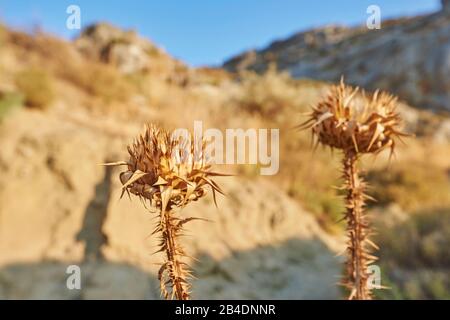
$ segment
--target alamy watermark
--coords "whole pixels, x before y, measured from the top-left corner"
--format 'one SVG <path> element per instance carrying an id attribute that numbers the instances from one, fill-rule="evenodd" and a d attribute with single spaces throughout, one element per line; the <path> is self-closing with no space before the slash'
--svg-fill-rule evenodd
<path id="1" fill-rule="evenodd" d="M 224 134 L 220 129 L 214 128 L 210 128 L 203 130 L 203 121 L 194 121 L 193 142 L 188 129 L 182 128 L 176 129 L 173 133 L 175 138 L 182 137 L 187 142 L 177 147 L 186 150 L 181 150 L 173 154 L 189 153 L 191 149 L 192 143 L 194 143 L 194 158 L 198 161 L 204 159 L 210 164 L 215 164 L 219 165 L 224 164 L 243 164 L 260 165 L 260 175 L 274 175 L 278 173 L 279 167 L 279 129 L 257 129 L 253 128 L 247 129 L 237 128 L 233 129 L 227 128 Z M 203 141 L 207 141 L 207 146 L 203 148 Z"/>
<path id="2" fill-rule="evenodd" d="M 366 13 L 370 15 L 367 19 L 366 21 L 366 25 L 368 29 L 372 30 L 377 29 L 381 29 L 381 8 L 377 5 L 371 5 L 367 7 Z"/>
<path id="3" fill-rule="evenodd" d="M 367 268 L 368 273 L 370 274 L 367 280 L 367 285 L 369 289 L 381 289 L 383 288 L 381 284 L 381 270 L 379 266 L 377 265 L 369 265 Z"/>
<path id="4" fill-rule="evenodd" d="M 67 29 L 72 30 L 80 30 L 81 28 L 81 10 L 79 6 L 77 5 L 72 5 L 74 4 L 67 6 L 66 13 L 70 15 L 67 17 L 66 24 Z"/>
<path id="5" fill-rule="evenodd" d="M 81 268 L 77 265 L 69 265 L 66 270 L 66 274 L 70 275 L 66 278 L 66 285 L 67 289 L 72 290 L 80 290 L 81 288 Z"/>

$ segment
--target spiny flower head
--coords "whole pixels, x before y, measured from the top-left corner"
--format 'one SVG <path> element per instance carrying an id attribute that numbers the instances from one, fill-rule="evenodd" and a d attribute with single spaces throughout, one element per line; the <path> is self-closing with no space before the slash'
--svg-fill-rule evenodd
<path id="1" fill-rule="evenodd" d="M 317 141 L 330 147 L 358 153 L 378 153 L 386 148 L 390 148 L 393 153 L 395 146 L 394 138 L 407 135 L 400 132 L 401 120 L 396 110 L 397 98 L 385 92 L 375 91 L 370 97 L 362 90 L 345 85 L 342 79 L 340 84 L 332 86 L 327 96 L 314 107 L 312 112 L 308 114 L 310 118 L 300 127 L 305 128 L 312 128 L 313 135 L 317 137 Z"/>
<path id="2" fill-rule="evenodd" d="M 151 205 L 163 210 L 181 207 L 206 195 L 206 187 L 211 186 L 215 199 L 215 191 L 222 192 L 218 185 L 209 177 L 221 175 L 221 174 L 210 171 L 211 166 L 207 161 L 205 154 L 206 143 L 202 141 L 196 143 L 191 132 L 185 135 L 167 131 L 155 125 L 145 127 L 145 132 L 138 137 L 128 148 L 129 158 L 128 162 L 117 162 L 108 165 L 126 165 L 128 169 L 120 174 L 123 192 L 128 192 L 150 201 Z"/>

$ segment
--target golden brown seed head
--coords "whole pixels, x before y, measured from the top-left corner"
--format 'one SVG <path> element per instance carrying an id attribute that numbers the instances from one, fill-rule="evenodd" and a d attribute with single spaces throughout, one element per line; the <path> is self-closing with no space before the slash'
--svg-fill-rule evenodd
<path id="1" fill-rule="evenodd" d="M 123 186 L 123 190 L 149 200 L 152 205 L 163 210 L 183 206 L 204 196 L 208 185 L 215 191 L 221 192 L 220 188 L 209 177 L 217 174 L 210 171 L 210 167 L 205 158 L 205 141 L 200 141 L 197 145 L 192 134 L 182 135 L 176 135 L 176 132 L 169 132 L 154 125 L 146 126 L 145 132 L 138 137 L 132 145 L 128 146 L 129 160 L 125 163 L 121 163 L 127 165 L 127 170 L 120 174 L 120 179 Z"/>
<path id="2" fill-rule="evenodd" d="M 377 153 L 386 148 L 390 148 L 393 152 L 395 145 L 394 137 L 406 135 L 399 131 L 401 123 L 399 115 L 396 112 L 397 98 L 387 93 L 377 91 L 369 97 L 364 91 L 345 85 L 342 80 L 339 85 L 332 86 L 327 96 L 314 107 L 312 112 L 309 114 L 310 118 L 304 123 L 303 128 L 312 128 L 313 133 L 321 144 L 347 151 L 352 151 L 358 153 Z"/>

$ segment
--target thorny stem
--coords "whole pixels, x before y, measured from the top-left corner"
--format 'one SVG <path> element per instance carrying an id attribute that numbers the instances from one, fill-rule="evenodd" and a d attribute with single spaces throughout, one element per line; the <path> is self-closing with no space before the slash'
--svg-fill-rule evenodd
<path id="1" fill-rule="evenodd" d="M 364 206 L 364 194 L 365 184 L 358 175 L 357 163 L 358 157 L 354 151 L 346 151 L 343 162 L 344 170 L 345 187 L 347 191 L 346 200 L 346 213 L 345 217 L 347 221 L 348 245 L 347 250 L 348 256 L 346 264 L 347 277 L 345 285 L 351 290 L 349 299 L 364 300 L 371 299 L 371 293 L 368 284 L 368 272 L 367 268 L 374 258 L 370 254 L 367 245 L 370 240 L 367 239 L 368 235 L 369 223 L 363 212 Z"/>
<path id="2" fill-rule="evenodd" d="M 186 272 L 183 267 L 183 264 L 179 258 L 184 253 L 177 243 L 177 227 L 174 223 L 174 218 L 171 217 L 171 213 L 168 209 L 161 212 L 162 230 L 165 248 L 168 264 L 169 281 L 171 282 L 173 293 L 171 294 L 176 296 L 174 297 L 179 300 L 189 300 L 188 286 L 185 279 Z"/>

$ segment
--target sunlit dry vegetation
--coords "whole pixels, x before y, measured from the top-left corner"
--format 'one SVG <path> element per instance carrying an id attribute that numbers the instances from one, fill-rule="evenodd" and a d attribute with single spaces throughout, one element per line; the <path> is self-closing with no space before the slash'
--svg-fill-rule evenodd
<path id="1" fill-rule="evenodd" d="M 53 101 L 54 97 L 54 91 L 53 87 L 52 82 L 49 75 L 44 71 L 36 68 L 32 68 L 21 72 L 16 75 L 16 84 L 19 91 L 24 94 L 25 100 L 26 105 L 33 108 L 44 109 L 50 106 Z"/>
<path id="2" fill-rule="evenodd" d="M 423 211 L 409 213 L 410 217 L 405 221 L 397 223 L 392 226 L 386 226 L 385 222 L 378 225 L 379 234 L 376 239 L 383 248 L 380 254 L 380 262 L 387 277 L 386 281 L 390 289 L 377 292 L 378 298 L 401 299 L 449 299 L 450 295 L 448 290 L 449 284 L 448 270 L 450 266 L 450 262 L 448 254 L 448 249 L 450 245 L 450 207 L 440 209 Z"/>
<path id="3" fill-rule="evenodd" d="M 69 43 L 41 34 L 30 36 L 19 32 L 5 31 L 0 26 L 0 40 L 6 43 L 0 49 L 0 121 L 7 119 L 12 112 L 57 112 L 94 119 L 100 123 L 112 119 L 124 127 L 131 123 L 141 125 L 145 122 L 161 123 L 166 127 L 179 127 L 192 128 L 193 120 L 202 120 L 205 127 L 226 128 L 280 128 L 280 170 L 278 175 L 260 178 L 277 186 L 278 192 L 285 194 L 312 214 L 326 231 L 334 235 L 343 235 L 345 224 L 337 221 L 343 216 L 345 192 L 331 186 L 340 186 L 344 182 L 340 170 L 339 156 L 332 157 L 330 148 L 321 145 L 314 149 L 310 131 L 297 132 L 295 127 L 305 119 L 304 113 L 319 102 L 330 87 L 330 83 L 306 79 L 292 79 L 287 73 L 279 72 L 272 65 L 264 75 L 247 71 L 232 75 L 220 69 L 191 69 L 178 62 L 169 63 L 166 57 L 155 51 L 146 52 L 155 59 L 154 67 L 127 74 L 122 73 L 112 65 L 95 59 L 87 58 Z M 394 157 L 388 158 L 389 154 L 367 155 L 361 163 L 361 173 L 367 177 L 369 186 L 365 193 L 375 198 L 376 202 L 368 201 L 368 213 L 386 212 L 389 221 L 390 207 L 398 206 L 406 218 L 400 223 L 381 228 L 375 242 L 382 248 L 380 256 L 383 271 L 388 275 L 390 290 L 374 293 L 379 297 L 424 298 L 448 297 L 450 291 L 445 272 L 449 267 L 446 255 L 450 233 L 448 219 L 450 203 L 450 164 L 449 160 L 450 142 L 436 139 L 435 132 L 445 117 L 427 112 L 419 112 L 415 123 L 405 118 L 406 125 L 418 138 L 405 141 L 407 145 L 397 144 Z M 244 179 L 254 179 L 259 172 L 256 166 L 240 166 L 225 169 L 240 175 Z M 403 104 L 400 111 L 408 113 L 417 112 Z M 120 134 L 118 127 L 112 126 L 111 132 Z M 395 273 L 398 267 L 405 273 Z M 187 292 L 179 292 L 180 298 Z"/>

